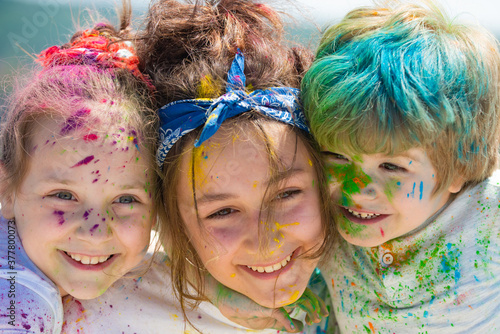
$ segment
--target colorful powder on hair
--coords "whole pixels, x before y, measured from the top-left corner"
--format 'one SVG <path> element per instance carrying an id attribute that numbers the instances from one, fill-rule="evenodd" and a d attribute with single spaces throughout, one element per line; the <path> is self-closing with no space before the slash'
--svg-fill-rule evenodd
<path id="1" fill-rule="evenodd" d="M 218 82 L 214 82 L 213 78 L 209 75 L 205 75 L 200 81 L 200 83 L 197 89 L 197 97 L 200 98 L 212 98 L 219 95 L 220 86 Z"/>
<path id="2" fill-rule="evenodd" d="M 65 135 L 72 131 L 81 127 L 84 123 L 83 118 L 89 115 L 91 111 L 90 109 L 84 108 L 77 111 L 71 116 L 68 118 L 60 132 L 61 135 Z"/>
<path id="3" fill-rule="evenodd" d="M 86 165 L 91 162 L 94 158 L 94 156 L 92 155 L 90 156 L 88 156 L 71 167 L 71 168 L 78 167 L 84 165 Z"/>

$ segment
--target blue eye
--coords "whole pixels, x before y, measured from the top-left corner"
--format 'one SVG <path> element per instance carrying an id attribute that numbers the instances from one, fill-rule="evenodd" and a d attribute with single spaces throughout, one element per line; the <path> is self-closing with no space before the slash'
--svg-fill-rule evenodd
<path id="1" fill-rule="evenodd" d="M 383 163 L 379 166 L 382 168 L 389 171 L 402 172 L 406 171 L 406 169 L 391 163 Z"/>
<path id="2" fill-rule="evenodd" d="M 122 196 L 118 198 L 117 202 L 121 204 L 129 204 L 137 201 L 135 199 L 133 196 L 127 195 L 126 196 Z"/>
<path id="3" fill-rule="evenodd" d="M 236 212 L 236 210 L 229 208 L 224 208 L 206 217 L 209 219 L 218 219 L 223 218 L 235 212 Z"/>
<path id="4" fill-rule="evenodd" d="M 62 200 L 73 200 L 74 198 L 74 196 L 69 192 L 59 192 L 54 195 L 54 196 Z"/>
<path id="5" fill-rule="evenodd" d="M 276 196 L 276 200 L 283 200 L 290 199 L 299 194 L 303 191 L 296 189 L 294 190 L 288 190 L 281 193 Z"/>

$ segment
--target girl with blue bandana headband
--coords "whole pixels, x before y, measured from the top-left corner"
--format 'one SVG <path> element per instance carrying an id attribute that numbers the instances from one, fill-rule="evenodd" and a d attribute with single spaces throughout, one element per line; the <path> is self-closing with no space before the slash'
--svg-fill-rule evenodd
<path id="1" fill-rule="evenodd" d="M 178 333 L 195 332 L 223 334 L 244 333 L 262 329 L 262 333 L 275 333 L 279 330 L 300 331 L 303 323 L 292 318 L 304 319 L 303 309 L 307 311 L 305 321 L 310 323 L 327 314 L 324 303 L 306 288 L 323 252 L 330 248 L 332 232 L 325 179 L 317 147 L 311 138 L 297 99 L 300 78 L 311 61 L 311 54 L 303 49 L 286 47 L 282 38 L 283 28 L 277 13 L 268 7 L 248 1 L 224 1 L 195 5 L 172 1 L 160 1 L 152 5 L 145 30 L 138 46 L 142 69 L 154 82 L 160 120 L 159 145 L 156 162 L 160 174 L 155 184 L 160 194 L 155 200 L 160 228 L 160 238 L 166 252 L 155 254 L 149 271 L 136 281 L 121 279 L 102 296 L 94 301 L 81 301 L 82 312 L 65 313 L 66 319 L 71 319 L 71 331 L 100 332 L 112 331 L 131 333 Z"/>
<path id="2" fill-rule="evenodd" d="M 309 52 L 285 46 L 282 36 L 283 28 L 277 13 L 267 6 L 249 1 L 223 1 L 196 6 L 161 0 L 152 7 L 145 35 L 141 58 L 145 73 L 153 77 L 158 91 L 160 126 L 160 143 L 157 156 L 161 177 L 158 181 L 162 194 L 159 216 L 164 232 L 160 240 L 167 245 L 174 288 L 185 316 L 186 310 L 208 300 L 223 308 L 226 300 L 242 294 L 264 307 L 281 310 L 281 316 L 289 319 L 285 327 L 290 331 L 300 330 L 301 324 L 292 321 L 283 307 L 299 305 L 317 310 L 309 315 L 308 322 L 316 321 L 327 312 L 306 287 L 323 251 L 330 246 L 332 233 L 329 223 L 328 201 L 322 166 L 298 102 L 298 85 L 302 74 L 310 62 Z M 231 317 L 245 326 L 260 327 L 273 326 L 274 320 L 265 318 L 253 323 L 241 318 Z"/>

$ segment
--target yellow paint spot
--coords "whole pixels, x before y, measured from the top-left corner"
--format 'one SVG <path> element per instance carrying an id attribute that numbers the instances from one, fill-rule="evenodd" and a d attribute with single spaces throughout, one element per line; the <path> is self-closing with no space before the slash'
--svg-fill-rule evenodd
<path id="1" fill-rule="evenodd" d="M 274 240 L 276 243 L 280 243 L 280 240 L 276 238 L 274 238 Z"/>
<path id="2" fill-rule="evenodd" d="M 253 184 L 253 188 L 256 188 L 258 184 L 258 181 L 254 181 Z"/>
<path id="3" fill-rule="evenodd" d="M 310 166 L 313 166 L 313 164 L 311 160 L 309 159 L 308 158 L 308 162 Z"/>
<path id="4" fill-rule="evenodd" d="M 233 278 L 237 275 L 234 273 L 229 276 L 232 278 Z"/>
<path id="5" fill-rule="evenodd" d="M 215 82 L 212 77 L 213 76 L 207 75 L 200 80 L 200 83 L 197 90 L 197 94 L 198 94 L 197 98 L 213 98 L 220 95 L 219 93 L 220 89 L 220 83 L 216 80 Z"/>
<path id="6" fill-rule="evenodd" d="M 275 223 L 277 230 L 281 230 L 280 229 L 295 225 L 299 225 L 300 223 L 298 222 L 287 224 L 282 225 L 277 222 L 275 222 Z"/>

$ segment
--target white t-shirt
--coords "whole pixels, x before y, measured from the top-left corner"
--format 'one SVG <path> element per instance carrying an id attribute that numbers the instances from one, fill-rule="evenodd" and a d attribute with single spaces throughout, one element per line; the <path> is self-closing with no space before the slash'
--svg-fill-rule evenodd
<path id="1" fill-rule="evenodd" d="M 16 225 L 13 220 L 8 221 L 0 216 L 0 333 L 60 333 L 63 319 L 63 311 L 59 291 L 52 281 L 41 272 L 28 257 L 24 250 L 17 233 Z"/>
<path id="2" fill-rule="evenodd" d="M 500 172 L 497 171 L 492 177 L 473 188 L 466 190 L 420 227 L 404 236 L 389 241 L 377 247 L 357 247 L 342 240 L 332 259 L 321 268 L 331 293 L 336 319 L 342 332 L 350 333 L 500 333 Z"/>
<path id="3" fill-rule="evenodd" d="M 159 253 L 154 256 L 154 260 L 149 269 L 147 265 L 142 266 L 146 272 L 138 278 L 124 277 L 117 281 L 100 297 L 90 300 L 77 300 L 72 297 L 64 297 L 65 321 L 63 331 L 70 333 L 75 333 L 79 330 L 88 333 L 196 333 L 192 326 L 185 321 L 178 302 L 173 293 L 170 281 L 170 273 L 164 253 Z M 216 307 L 207 302 L 202 302 L 196 311 L 187 310 L 187 316 L 194 326 L 204 334 L 245 333 L 250 331 L 226 319 Z M 257 331 L 263 333 L 277 333 L 273 330 Z M 150 259 L 151 253 L 144 262 L 146 263 Z"/>

